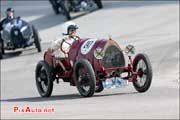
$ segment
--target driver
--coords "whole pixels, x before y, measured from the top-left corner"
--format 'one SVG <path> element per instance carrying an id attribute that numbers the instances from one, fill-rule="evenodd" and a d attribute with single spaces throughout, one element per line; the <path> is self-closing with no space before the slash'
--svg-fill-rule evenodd
<path id="1" fill-rule="evenodd" d="M 6 18 L 5 18 L 1 21 L 0 22 L 0 43 L 3 43 L 2 37 L 1 36 L 1 32 L 3 29 L 3 24 L 7 23 L 13 19 L 14 19 L 14 9 L 12 8 L 7 8 L 6 13 Z M 2 45 L 3 45 L 4 44 L 2 44 Z"/>
<path id="2" fill-rule="evenodd" d="M 76 29 L 78 29 L 78 28 L 77 26 L 72 24 L 73 25 L 69 25 L 67 28 L 67 33 L 63 34 L 65 33 L 62 34 L 66 36 L 62 39 L 58 39 L 54 41 L 53 40 L 52 49 L 54 52 L 55 57 L 60 58 L 66 57 L 67 52 L 68 53 L 71 46 L 74 41 L 79 39 L 79 38 L 76 34 Z"/>
<path id="3" fill-rule="evenodd" d="M 74 41 L 79 39 L 79 38 L 76 34 L 76 30 L 79 28 L 74 24 L 70 24 L 72 25 L 68 25 L 67 29 L 67 33 L 63 34 L 65 33 L 62 34 L 66 36 L 62 39 L 58 39 L 54 41 L 53 41 L 51 49 L 53 52 L 55 58 L 66 58 L 71 46 Z M 65 67 L 61 61 L 59 59 L 58 62 L 61 66 L 64 71 L 66 71 Z"/>
<path id="4" fill-rule="evenodd" d="M 13 8 L 7 8 L 6 13 L 6 18 L 3 19 L 0 23 L 0 31 L 4 30 L 3 29 L 3 24 L 6 23 L 7 23 L 16 17 L 14 17 L 14 12 L 15 12 Z"/>

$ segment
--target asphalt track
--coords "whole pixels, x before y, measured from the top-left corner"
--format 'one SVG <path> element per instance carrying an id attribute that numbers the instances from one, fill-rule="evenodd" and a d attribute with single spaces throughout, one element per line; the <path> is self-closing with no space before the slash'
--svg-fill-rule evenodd
<path id="1" fill-rule="evenodd" d="M 63 25 L 66 20 L 62 15 L 56 15 L 54 14 L 48 1 L 1 1 L 1 17 L 4 17 L 4 11 L 8 6 L 12 6 L 16 11 L 16 15 L 21 17 L 36 26 L 40 33 L 42 41 L 43 52 L 39 53 L 32 47 L 25 50 L 21 53 L 20 51 L 8 52 L 1 61 L 1 119 L 10 119 L 39 118 L 43 119 L 78 118 L 97 118 L 106 119 L 111 118 L 128 119 L 151 119 L 155 118 L 168 119 L 179 119 L 179 1 L 120 1 L 122 2 L 109 1 L 103 2 L 105 8 L 76 18 L 71 21 L 75 22 L 79 27 L 78 33 L 81 37 L 104 38 L 108 38 L 109 35 L 119 43 L 122 48 L 129 44 L 135 45 L 136 49 L 136 53 L 143 52 L 147 54 L 151 61 L 153 69 L 153 79 L 151 87 L 146 93 L 137 93 L 131 84 L 125 88 L 106 90 L 100 93 L 95 93 L 94 97 L 86 98 L 82 98 L 75 87 L 71 87 L 68 83 L 61 82 L 59 84 L 55 84 L 51 98 L 40 98 L 35 83 L 35 67 L 38 61 L 43 58 L 43 53 L 49 46 L 54 39 L 63 32 Z M 37 108 L 54 108 L 55 112 L 43 113 L 31 113 L 13 112 L 14 106 L 18 106 L 21 108 L 29 107 L 34 109 Z"/>

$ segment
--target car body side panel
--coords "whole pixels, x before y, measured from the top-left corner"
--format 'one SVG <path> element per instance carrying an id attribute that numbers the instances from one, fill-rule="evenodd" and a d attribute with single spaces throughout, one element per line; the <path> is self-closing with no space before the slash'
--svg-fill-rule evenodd
<path id="1" fill-rule="evenodd" d="M 103 70 L 104 68 L 103 63 L 103 59 L 106 51 L 110 46 L 114 46 L 117 50 L 121 52 L 121 49 L 119 45 L 113 40 L 102 39 L 98 39 L 92 42 L 88 42 L 90 43 L 89 45 L 87 41 L 89 40 L 90 41 L 95 39 L 79 39 L 81 40 L 74 41 L 69 51 L 68 56 L 69 57 L 63 59 L 67 61 L 66 62 L 70 63 L 72 65 L 66 65 L 64 66 L 69 68 L 68 69 L 72 71 L 74 69 L 74 65 L 77 60 L 80 59 L 85 59 L 89 61 L 93 68 L 96 76 L 97 77 L 97 74 Z M 54 68 L 55 68 L 58 66 L 54 63 L 57 63 L 58 60 L 62 60 L 60 59 L 56 59 L 53 55 L 53 51 L 48 51 L 44 53 L 44 58 L 47 63 Z M 76 85 L 73 83 L 75 83 L 73 79 L 73 72 L 69 72 L 72 74 L 68 74 L 64 73 L 65 76 L 64 77 L 72 78 L 71 83 L 71 85 Z M 97 50 L 101 50 L 98 52 L 102 54 L 102 56 L 98 57 L 96 56 L 95 52 L 97 52 Z M 123 61 L 124 61 L 124 56 L 122 57 Z M 108 75 L 110 72 L 112 71 L 108 71 Z M 125 65 L 123 62 L 122 66 Z M 99 81 L 97 78 L 97 83 Z M 64 76 L 61 73 L 62 77 Z M 121 59 L 118 60 L 121 61 Z M 110 57 L 112 56 L 107 56 Z M 84 47 L 85 46 L 87 47 Z M 84 49 L 85 48 L 87 49 Z M 68 75 L 70 76 L 67 76 Z"/>

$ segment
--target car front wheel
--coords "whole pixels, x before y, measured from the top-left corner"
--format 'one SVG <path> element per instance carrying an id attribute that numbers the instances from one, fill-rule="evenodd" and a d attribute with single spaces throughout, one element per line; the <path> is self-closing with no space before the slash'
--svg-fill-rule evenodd
<path id="1" fill-rule="evenodd" d="M 138 92 L 146 92 L 149 88 L 151 84 L 152 78 L 152 69 L 150 61 L 147 55 L 145 54 L 139 54 L 135 56 L 133 63 L 133 70 L 138 74 L 136 78 L 136 81 L 133 82 L 133 84 L 135 88 Z"/>
<path id="2" fill-rule="evenodd" d="M 90 62 L 84 59 L 82 59 L 78 60 L 75 64 L 75 70 L 74 68 L 75 76 L 75 82 L 78 90 L 81 95 L 81 96 L 85 97 L 89 97 L 93 96 L 94 92 L 95 92 L 96 80 L 94 71 L 90 63 L 88 63 Z"/>

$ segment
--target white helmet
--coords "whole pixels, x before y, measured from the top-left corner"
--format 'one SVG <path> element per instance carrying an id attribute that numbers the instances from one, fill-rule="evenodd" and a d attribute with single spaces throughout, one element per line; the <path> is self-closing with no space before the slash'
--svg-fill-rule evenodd
<path id="1" fill-rule="evenodd" d="M 69 33 L 66 31 L 68 31 L 68 27 L 73 25 L 74 27 L 75 25 L 76 29 L 78 28 L 76 24 L 74 22 L 70 21 L 66 22 L 65 22 L 62 27 L 63 29 L 64 34 L 65 34 Z M 68 33 L 65 33 L 66 32 Z"/>

